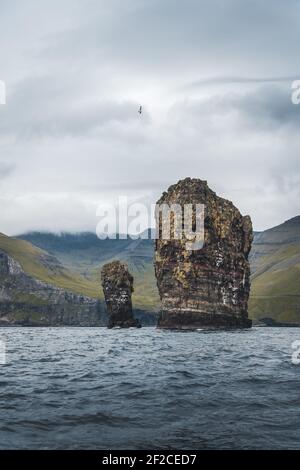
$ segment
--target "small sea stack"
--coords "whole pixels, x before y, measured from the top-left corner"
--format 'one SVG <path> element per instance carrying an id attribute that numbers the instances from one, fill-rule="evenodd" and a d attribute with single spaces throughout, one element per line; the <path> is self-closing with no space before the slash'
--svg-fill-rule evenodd
<path id="1" fill-rule="evenodd" d="M 117 327 L 122 328 L 141 327 L 139 321 L 133 317 L 132 302 L 133 284 L 134 280 L 133 276 L 129 273 L 127 265 L 118 261 L 114 261 L 103 266 L 101 273 L 101 281 L 106 303 L 108 315 L 109 315 L 108 328 L 112 328 Z"/>
<path id="2" fill-rule="evenodd" d="M 161 207 L 179 206 L 184 214 L 185 207 L 193 207 L 192 214 L 196 205 L 201 205 L 203 209 L 203 240 L 200 248 L 191 249 L 184 232 L 181 239 L 175 238 L 174 223 L 174 217 L 170 211 L 169 223 L 173 231 L 169 239 L 162 237 L 163 224 L 167 222 L 161 217 L 157 220 L 159 233 L 155 249 L 155 268 L 157 283 L 162 304 L 158 327 L 173 329 L 224 328 L 244 328 L 251 327 L 252 323 L 248 316 L 247 307 L 250 289 L 250 270 L 248 258 L 253 238 L 252 222 L 249 216 L 243 217 L 233 203 L 216 195 L 209 187 L 206 181 L 187 178 L 170 187 L 167 192 L 164 192 L 157 205 Z M 196 225 L 193 218 L 191 226 Z M 180 221 L 181 226 L 185 225 Z"/>

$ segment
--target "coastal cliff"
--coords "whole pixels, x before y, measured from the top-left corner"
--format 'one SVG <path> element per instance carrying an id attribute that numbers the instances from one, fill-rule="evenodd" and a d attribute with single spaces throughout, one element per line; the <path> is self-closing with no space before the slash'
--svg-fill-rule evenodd
<path id="1" fill-rule="evenodd" d="M 140 240 L 123 239 L 109 240 L 100 240 L 94 233 L 64 234 L 54 234 L 33 232 L 19 236 L 19 242 L 26 240 L 37 247 L 55 256 L 57 260 L 72 272 L 76 272 L 86 279 L 92 279 L 94 283 L 94 294 L 89 286 L 83 290 L 82 294 L 92 297 L 102 294 L 99 284 L 100 271 L 103 265 L 113 259 L 118 259 L 128 264 L 131 272 L 135 279 L 135 291 L 132 298 L 135 309 L 135 317 L 140 319 L 143 325 L 157 325 L 157 313 L 160 307 L 160 301 L 157 289 L 153 263 L 154 241 L 150 239 Z M 300 282 L 300 215 L 270 229 L 260 232 L 255 232 L 249 259 L 251 267 L 251 291 L 248 307 L 249 315 L 255 324 L 260 324 L 266 318 L 282 324 L 300 325 L 300 294 L 299 290 Z M 20 251 L 25 252 L 27 247 L 20 247 Z M 0 250 L 3 244 L 0 234 Z"/>
<path id="2" fill-rule="evenodd" d="M 139 327 L 141 326 L 138 320 L 134 319 L 132 309 L 133 277 L 129 272 L 127 265 L 118 261 L 114 261 L 103 266 L 101 273 L 101 280 L 109 317 L 108 328 L 120 327 L 122 328 Z"/>
<path id="3" fill-rule="evenodd" d="M 79 295 L 39 280 L 32 277 L 25 273 L 20 263 L 0 249 L 0 326 L 83 326 L 103 326 L 106 322 L 106 316 L 103 303 L 97 300 L 83 295 Z"/>
<path id="4" fill-rule="evenodd" d="M 252 322 L 248 318 L 247 307 L 250 289 L 250 270 L 248 258 L 253 238 L 252 224 L 249 216 L 243 217 L 233 203 L 218 196 L 208 186 L 206 181 L 187 178 L 170 187 L 162 196 L 158 202 L 158 206 L 177 204 L 182 207 L 187 204 L 204 204 L 204 243 L 202 249 L 192 250 L 187 249 L 187 241 L 184 236 L 181 240 L 171 237 L 168 241 L 160 237 L 156 240 L 155 255 L 155 270 L 162 307 L 158 327 L 163 328 L 186 329 L 213 327 L 250 327 Z M 160 219 L 160 234 L 164 222 Z"/>

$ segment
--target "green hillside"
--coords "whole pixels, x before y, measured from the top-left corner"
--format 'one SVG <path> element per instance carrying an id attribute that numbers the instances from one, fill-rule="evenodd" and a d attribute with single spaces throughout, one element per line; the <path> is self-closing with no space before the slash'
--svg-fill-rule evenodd
<path id="1" fill-rule="evenodd" d="M 76 273 L 76 275 L 67 269 L 52 255 L 26 241 L 5 236 L 6 235 L 0 234 L 0 249 L 19 262 L 25 272 L 31 276 L 37 279 L 72 292 L 96 298 L 102 295 L 101 290 L 95 281 L 93 282 Z"/>
<path id="2" fill-rule="evenodd" d="M 257 233 L 255 235 L 254 241 L 250 255 L 251 270 L 253 274 L 262 268 L 268 259 L 267 257 L 274 254 L 274 253 L 283 248 L 298 244 L 300 243 L 300 215 L 287 221 L 280 225 L 265 231 Z"/>
<path id="3" fill-rule="evenodd" d="M 252 276 L 252 283 L 249 307 L 250 314 L 253 319 L 271 318 L 278 322 L 287 323 L 300 323 L 300 217 L 295 217 L 278 226 L 260 233 L 256 234 L 250 257 Z"/>
<path id="4" fill-rule="evenodd" d="M 134 288 L 133 301 L 136 308 L 149 311 L 158 311 L 160 303 L 159 298 L 154 271 L 153 260 L 153 254 L 154 248 L 152 239 L 140 240 L 126 239 L 100 240 L 95 234 L 89 233 L 72 234 L 68 233 L 64 233 L 57 235 L 50 233 L 45 233 L 33 232 L 17 237 L 28 241 L 46 250 L 53 255 L 65 266 L 71 271 L 77 273 L 93 284 L 99 286 L 100 272 L 103 265 L 108 262 L 118 259 L 127 263 L 130 271 L 134 277 Z"/>
<path id="5" fill-rule="evenodd" d="M 125 240 L 130 243 L 123 249 L 122 245 L 116 246 L 123 240 L 115 240 L 116 248 L 115 253 L 111 256 L 110 260 L 114 260 L 119 259 L 127 263 L 130 271 L 134 277 L 134 287 L 133 302 L 136 307 L 152 311 L 159 311 L 160 302 L 156 282 L 154 270 L 153 259 L 154 250 L 153 241 L 149 239 L 145 240 L 138 239 L 140 240 Z M 101 267 L 107 260 L 101 260 L 100 266 L 93 271 L 93 277 L 99 278 Z"/>
<path id="6" fill-rule="evenodd" d="M 252 277 L 252 285 L 249 306 L 249 312 L 252 319 L 272 318 L 280 322 L 300 323 L 300 216 L 284 222 L 285 223 L 264 232 L 256 233 L 250 257 Z M 95 234 L 90 233 L 57 235 L 44 233 L 29 233 L 20 237 L 49 252 L 72 272 L 76 272 L 84 289 L 85 284 L 99 293 L 99 282 L 101 266 L 106 262 L 117 259 L 127 262 L 135 280 L 134 304 L 138 308 L 154 311 L 159 309 L 159 300 L 153 266 L 153 241 L 149 239 L 145 240 L 99 240 Z"/>

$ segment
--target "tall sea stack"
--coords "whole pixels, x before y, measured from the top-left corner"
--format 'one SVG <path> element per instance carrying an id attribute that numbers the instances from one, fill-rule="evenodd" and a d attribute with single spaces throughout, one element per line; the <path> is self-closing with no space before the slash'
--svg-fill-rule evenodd
<path id="1" fill-rule="evenodd" d="M 248 258 L 253 238 L 252 222 L 249 216 L 243 217 L 233 203 L 216 195 L 209 187 L 206 181 L 187 178 L 170 187 L 162 196 L 158 202 L 158 206 L 177 204 L 183 209 L 185 204 L 200 204 L 204 206 L 204 242 L 202 248 L 194 250 L 187 249 L 187 241 L 184 235 L 182 239 L 175 239 L 172 230 L 170 240 L 162 239 L 161 232 L 164 222 L 161 217 L 159 224 L 160 235 L 156 241 L 155 258 L 155 268 L 159 292 L 162 304 L 161 314 L 158 325 L 160 328 L 181 329 L 210 328 L 240 328 L 251 327 L 252 322 L 248 318 L 247 306 L 250 288 L 250 270 Z"/>
<path id="2" fill-rule="evenodd" d="M 120 327 L 122 328 L 139 327 L 141 326 L 138 320 L 134 319 L 133 315 L 132 306 L 133 280 L 134 282 L 133 276 L 129 273 L 127 265 L 119 261 L 115 261 L 105 265 L 102 269 L 101 276 L 101 280 L 109 317 L 108 328 Z"/>

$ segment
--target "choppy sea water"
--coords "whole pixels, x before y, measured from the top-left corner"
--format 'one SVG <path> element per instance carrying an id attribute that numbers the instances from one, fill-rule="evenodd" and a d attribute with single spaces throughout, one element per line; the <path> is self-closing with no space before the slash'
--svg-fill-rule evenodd
<path id="1" fill-rule="evenodd" d="M 149 328 L 125 330 L 108 330 L 104 328 L 0 328 L 0 340 L 5 341 L 7 349 L 7 364 L 0 366 L 0 449 L 247 449 L 271 448 L 300 449 L 300 365 L 292 365 L 292 341 L 300 340 L 300 329 L 286 328 L 255 328 L 243 331 L 195 332 L 170 332 Z"/>

